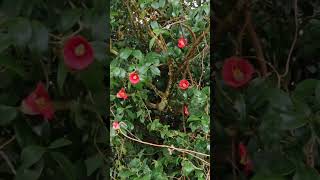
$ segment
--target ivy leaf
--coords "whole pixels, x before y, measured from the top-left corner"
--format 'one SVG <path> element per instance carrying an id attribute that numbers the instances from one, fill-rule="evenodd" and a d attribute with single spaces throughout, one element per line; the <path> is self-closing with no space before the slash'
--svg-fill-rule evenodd
<path id="1" fill-rule="evenodd" d="M 182 161 L 181 166 L 182 164 L 182 170 L 184 175 L 187 176 L 194 170 L 195 170 L 195 166 L 192 164 L 193 163 L 187 160 L 183 160 L 185 161 Z"/>
<path id="2" fill-rule="evenodd" d="M 123 49 L 120 53 L 120 58 L 124 60 L 127 60 L 130 55 L 131 55 L 132 51 L 131 49 L 127 48 Z"/>
<path id="3" fill-rule="evenodd" d="M 151 50 L 154 44 L 157 37 L 155 36 L 150 40 L 149 45 L 149 49 Z"/>
<path id="4" fill-rule="evenodd" d="M 132 54 L 136 59 L 141 60 L 144 58 L 143 53 L 139 50 L 134 50 L 132 53 Z"/>
<path id="5" fill-rule="evenodd" d="M 150 69 L 153 75 L 160 76 L 160 72 L 159 68 L 155 66 L 151 66 Z"/>

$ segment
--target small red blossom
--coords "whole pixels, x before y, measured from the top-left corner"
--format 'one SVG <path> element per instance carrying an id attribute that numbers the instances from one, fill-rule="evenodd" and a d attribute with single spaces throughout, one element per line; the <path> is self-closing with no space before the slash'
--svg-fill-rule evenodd
<path id="1" fill-rule="evenodd" d="M 43 115 L 44 119 L 49 120 L 53 118 L 54 112 L 54 108 L 52 102 L 46 89 L 43 83 L 39 82 L 37 85 L 36 89 L 27 96 L 22 102 L 22 112 L 24 112 L 26 114 L 32 115 L 36 115 L 40 114 Z"/>
<path id="2" fill-rule="evenodd" d="M 223 77 L 224 81 L 230 86 L 236 88 L 243 86 L 248 83 L 251 79 L 254 72 L 254 68 L 253 67 L 246 59 L 242 59 L 237 57 L 231 57 L 227 59 L 226 59 L 222 69 Z"/>
<path id="3" fill-rule="evenodd" d="M 188 106 L 186 105 L 184 105 L 183 110 L 185 116 L 189 116 Z"/>
<path id="4" fill-rule="evenodd" d="M 69 39 L 65 42 L 63 51 L 65 64 L 70 68 L 76 70 L 82 70 L 86 68 L 93 62 L 94 58 L 94 54 L 92 46 L 89 43 L 84 37 L 80 36 L 74 36 Z"/>
<path id="5" fill-rule="evenodd" d="M 182 36 L 182 38 L 181 36 L 178 40 L 178 47 L 182 49 L 183 48 L 187 45 L 187 39 Z"/>
<path id="6" fill-rule="evenodd" d="M 117 93 L 116 97 L 117 95 L 117 98 L 127 99 L 128 97 L 124 88 L 120 88 L 122 89 Z"/>
<path id="7" fill-rule="evenodd" d="M 251 171 L 252 173 L 253 168 L 253 164 L 250 158 L 246 147 L 243 143 L 239 143 L 239 147 L 238 147 L 240 159 L 240 165 L 241 163 L 244 167 L 244 172 L 248 175 L 249 175 Z"/>
<path id="8" fill-rule="evenodd" d="M 132 71 L 129 75 L 129 79 L 132 84 L 137 84 L 140 80 L 139 74 L 135 71 L 133 73 Z"/>
<path id="9" fill-rule="evenodd" d="M 113 122 L 113 129 L 116 130 L 120 129 L 120 125 L 118 121 L 114 121 L 116 122 Z"/>
<path id="10" fill-rule="evenodd" d="M 244 165 L 244 169 L 243 169 L 246 175 L 249 176 L 250 174 L 253 170 L 253 164 L 251 160 L 252 159 L 248 159 L 246 164 Z"/>
<path id="11" fill-rule="evenodd" d="M 179 85 L 180 89 L 184 90 L 188 88 L 189 87 L 189 83 L 186 79 L 182 79 L 179 83 Z"/>

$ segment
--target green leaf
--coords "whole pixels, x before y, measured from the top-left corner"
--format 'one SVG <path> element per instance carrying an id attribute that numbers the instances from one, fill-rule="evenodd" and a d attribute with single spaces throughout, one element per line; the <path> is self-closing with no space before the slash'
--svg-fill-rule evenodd
<path id="1" fill-rule="evenodd" d="M 67 180 L 76 180 L 75 169 L 71 161 L 63 154 L 59 152 L 50 152 L 50 156 L 56 161 L 60 169 L 64 172 L 65 178 Z"/>
<path id="2" fill-rule="evenodd" d="M 11 41 L 12 41 L 10 36 L 8 34 L 0 33 L 0 53 L 9 47 L 12 43 Z"/>
<path id="3" fill-rule="evenodd" d="M 150 40 L 149 45 L 149 49 L 151 50 L 154 44 L 157 37 L 155 36 Z"/>
<path id="4" fill-rule="evenodd" d="M 80 77 L 82 81 L 86 86 L 87 88 L 93 92 L 100 92 L 104 90 L 104 85 L 103 81 L 104 75 L 104 71 L 103 67 L 101 63 L 97 61 L 94 62 L 94 63 L 90 65 L 87 69 L 81 72 Z"/>
<path id="5" fill-rule="evenodd" d="M 32 21 L 31 25 L 32 27 L 32 35 L 30 43 L 28 44 L 30 49 L 37 52 L 43 52 L 47 51 L 48 47 L 49 35 L 48 29 L 41 23 L 37 21 Z"/>
<path id="6" fill-rule="evenodd" d="M 155 2 L 154 1 L 151 5 L 152 8 L 157 9 L 159 8 L 159 3 Z"/>
<path id="7" fill-rule="evenodd" d="M 260 172 L 266 175 L 278 176 L 282 176 L 287 175 L 291 173 L 295 170 L 295 166 L 291 161 L 287 159 L 285 155 L 284 155 L 280 152 L 264 152 L 260 151 L 262 152 L 256 152 L 253 157 L 253 164 L 255 168 L 255 171 Z"/>
<path id="8" fill-rule="evenodd" d="M 5 0 L 1 1 L 1 9 L 2 13 L 10 17 L 14 17 L 18 16 L 23 6 L 23 3 L 26 1 L 20 0 L 14 0 L 16 1 L 8 0 Z"/>
<path id="9" fill-rule="evenodd" d="M 14 107 L 12 107 L 4 105 L 0 105 L 0 126 L 7 125 L 11 122 L 16 118 L 18 113 L 16 108 Z"/>
<path id="10" fill-rule="evenodd" d="M 155 66 L 151 66 L 150 69 L 153 75 L 160 76 L 160 72 L 159 68 Z"/>
<path id="11" fill-rule="evenodd" d="M 294 91 L 293 90 L 293 95 L 297 98 L 304 100 L 305 98 L 313 95 L 315 91 L 315 89 L 319 81 L 320 80 L 312 79 L 307 79 L 303 81 L 299 83 L 298 83 Z"/>
<path id="12" fill-rule="evenodd" d="M 159 6 L 160 8 L 161 6 L 161 8 L 165 6 L 166 0 L 159 0 L 159 4 L 158 2 Z"/>
<path id="13" fill-rule="evenodd" d="M 15 45 L 21 47 L 27 44 L 31 38 L 32 36 L 32 29 L 31 24 L 29 20 L 25 18 L 16 18 L 9 24 L 8 31 Z"/>
<path id="14" fill-rule="evenodd" d="M 319 174 L 316 169 L 307 167 L 300 169 L 298 169 L 293 177 L 293 180 L 320 180 L 320 178 Z"/>
<path id="15" fill-rule="evenodd" d="M 35 180 L 39 179 L 44 168 L 44 161 L 41 160 L 39 163 L 35 164 L 34 168 L 30 169 L 19 168 L 16 173 L 15 180 Z"/>
<path id="16" fill-rule="evenodd" d="M 59 138 L 61 139 L 58 139 L 54 141 L 50 144 L 48 148 L 52 149 L 59 148 L 70 145 L 71 143 L 72 145 L 72 141 L 69 140 L 64 138 Z"/>
<path id="17" fill-rule="evenodd" d="M 250 180 L 286 180 L 284 177 L 280 176 L 267 176 L 264 174 L 258 173 Z"/>
<path id="18" fill-rule="evenodd" d="M 30 145 L 35 144 L 37 140 L 37 136 L 33 133 L 32 129 L 26 121 L 26 119 L 18 119 L 14 124 L 14 128 L 17 141 L 20 146 L 20 147 L 24 147 Z"/>
<path id="19" fill-rule="evenodd" d="M 159 29 L 159 25 L 156 21 L 152 21 L 150 24 L 152 29 Z"/>
<path id="20" fill-rule="evenodd" d="M 96 155 L 85 160 L 85 162 L 87 170 L 87 176 L 89 176 L 95 171 L 103 165 L 103 157 L 99 154 L 97 155 Z"/>
<path id="21" fill-rule="evenodd" d="M 21 76 L 24 79 L 26 79 L 26 73 L 24 69 L 24 68 L 25 67 L 20 64 L 18 64 L 16 59 L 12 59 L 14 58 L 10 56 L 1 55 L 0 53 L 0 65 L 5 67 L 13 71 L 17 74 Z"/>
<path id="22" fill-rule="evenodd" d="M 57 75 L 57 82 L 59 89 L 60 93 L 64 92 L 63 91 L 63 86 L 67 76 L 67 69 L 63 61 L 61 60 L 59 63 Z"/>
<path id="23" fill-rule="evenodd" d="M 107 44 L 102 41 L 96 41 L 89 43 L 92 45 L 94 52 L 95 59 L 99 60 L 100 61 L 105 61 L 107 57 L 106 54 Z"/>
<path id="24" fill-rule="evenodd" d="M 63 12 L 60 18 L 60 24 L 62 31 L 65 31 L 69 29 L 75 25 L 80 18 L 81 14 L 81 11 L 78 9 L 69 9 L 71 10 L 67 10 L 63 11 Z"/>
<path id="25" fill-rule="evenodd" d="M 122 50 L 121 50 L 120 54 L 120 58 L 124 60 L 127 60 L 130 55 L 131 55 L 132 51 L 132 49 L 126 48 Z"/>
<path id="26" fill-rule="evenodd" d="M 22 163 L 21 168 L 27 168 L 31 166 L 35 163 L 39 161 L 42 157 L 46 150 L 44 147 L 32 145 L 33 146 L 28 146 L 22 150 L 21 157 Z"/>
<path id="27" fill-rule="evenodd" d="M 141 60 L 144 58 L 143 53 L 139 50 L 134 50 L 132 53 L 132 54 L 136 59 Z"/>
<path id="28" fill-rule="evenodd" d="M 195 168 L 195 167 L 189 160 L 185 160 L 181 162 L 182 167 L 183 175 L 188 176 Z"/>

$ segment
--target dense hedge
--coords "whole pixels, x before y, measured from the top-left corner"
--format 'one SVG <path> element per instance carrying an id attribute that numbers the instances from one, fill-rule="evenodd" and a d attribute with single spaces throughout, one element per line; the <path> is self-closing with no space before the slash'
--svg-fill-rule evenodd
<path id="1" fill-rule="evenodd" d="M 110 66 L 111 80 L 110 94 L 111 106 L 111 141 L 113 152 L 113 163 L 110 176 L 115 179 L 176 179 L 180 178 L 199 179 L 205 179 L 210 177 L 209 152 L 210 148 L 209 109 L 210 98 L 209 77 L 210 73 L 209 64 L 210 41 L 209 24 L 209 1 L 192 1 L 185 3 L 178 1 L 170 0 L 150 1 L 146 0 L 136 1 L 124 0 L 126 1 L 112 1 L 111 12 L 112 37 L 111 48 L 113 59 Z"/>

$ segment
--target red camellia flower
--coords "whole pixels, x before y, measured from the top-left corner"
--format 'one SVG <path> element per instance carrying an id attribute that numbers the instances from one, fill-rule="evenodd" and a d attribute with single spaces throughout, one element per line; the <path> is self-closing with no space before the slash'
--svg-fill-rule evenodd
<path id="1" fill-rule="evenodd" d="M 247 174 L 248 176 L 253 169 L 253 164 L 251 160 L 247 151 L 247 150 L 246 146 L 242 143 L 239 143 L 239 147 L 238 147 L 240 159 L 240 165 L 241 163 L 244 167 L 243 171 Z"/>
<path id="2" fill-rule="evenodd" d="M 116 130 L 120 129 L 120 123 L 119 125 L 118 121 L 114 121 L 116 122 L 113 122 L 113 129 Z"/>
<path id="3" fill-rule="evenodd" d="M 129 98 L 128 97 L 124 88 L 120 88 L 122 89 L 118 92 L 116 96 L 119 98 L 125 99 Z"/>
<path id="4" fill-rule="evenodd" d="M 132 84 L 137 84 L 140 80 L 140 78 L 137 72 L 135 71 L 129 74 L 129 79 Z"/>
<path id="5" fill-rule="evenodd" d="M 179 85 L 180 89 L 184 90 L 188 88 L 189 87 L 189 83 L 186 79 L 182 79 L 179 83 Z"/>
<path id="6" fill-rule="evenodd" d="M 225 63 L 224 63 L 222 71 L 223 73 L 223 78 L 226 83 L 227 84 L 232 87 L 236 88 L 240 87 L 244 85 L 249 81 L 250 81 L 254 72 L 254 68 L 253 67 L 247 60 L 236 57 L 231 57 L 227 59 L 226 59 Z"/>
<path id="7" fill-rule="evenodd" d="M 22 112 L 24 112 L 26 114 L 32 115 L 36 115 L 40 114 L 43 115 L 44 119 L 48 120 L 52 119 L 54 114 L 54 110 L 52 102 L 46 89 L 43 83 L 39 82 L 37 85 L 36 89 L 27 97 L 22 101 Z"/>
<path id="8" fill-rule="evenodd" d="M 184 105 L 183 110 L 185 116 L 189 116 L 188 106 L 186 105 Z"/>
<path id="9" fill-rule="evenodd" d="M 94 60 L 93 49 L 92 47 L 86 39 L 81 36 L 76 36 L 67 40 L 64 45 L 64 51 L 63 49 L 64 57 L 64 61 L 67 66 L 72 69 L 77 70 L 82 70 L 89 66 L 93 61 Z"/>
<path id="10" fill-rule="evenodd" d="M 253 164 L 251 160 L 252 159 L 248 159 L 246 164 L 244 166 L 244 171 L 247 176 L 250 175 L 250 174 L 253 170 Z"/>
<path id="11" fill-rule="evenodd" d="M 178 40 L 178 47 L 180 48 L 184 48 L 187 44 L 187 39 L 182 36 L 182 38 L 181 36 Z"/>

